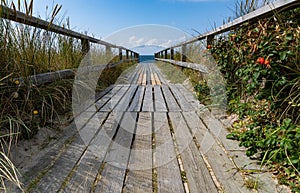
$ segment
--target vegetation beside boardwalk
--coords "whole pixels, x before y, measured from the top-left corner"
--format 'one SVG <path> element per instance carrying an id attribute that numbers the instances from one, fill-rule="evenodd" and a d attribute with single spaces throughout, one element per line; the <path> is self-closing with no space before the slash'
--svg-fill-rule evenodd
<path id="1" fill-rule="evenodd" d="M 58 118 L 71 110 L 73 79 L 60 80 L 46 85 L 37 86 L 27 77 L 36 74 L 61 70 L 77 68 L 84 57 L 80 40 L 60 35 L 44 30 L 13 22 L 0 18 L 0 101 L 0 143 L 1 147 L 0 164 L 0 191 L 7 191 L 6 182 L 8 181 L 23 189 L 18 179 L 18 173 L 13 163 L 9 160 L 11 145 L 18 142 L 19 139 L 29 139 L 45 126 L 54 126 Z M 109 69 L 103 69 L 98 86 L 96 91 L 101 91 L 115 82 L 121 73 L 128 68 L 133 65 L 133 62 L 127 62 Z M 29 17 L 33 10 L 33 0 L 29 1 L 20 1 L 16 4 L 8 3 L 12 1 L 1 0 L 1 5 L 7 6 L 19 11 L 23 8 Z M 48 17 L 47 21 L 70 28 L 68 20 L 62 22 L 64 18 L 58 18 L 58 14 L 62 6 L 55 5 Z M 92 58 L 93 62 L 98 61 L 100 57 L 105 57 L 104 49 L 100 46 L 92 45 L 90 50 L 94 53 Z M 111 63 L 120 61 L 118 55 L 112 59 Z M 16 79 L 20 77 L 24 78 L 24 82 Z"/>
<path id="2" fill-rule="evenodd" d="M 251 157 L 258 157 L 261 161 L 262 166 L 267 165 L 278 178 L 281 183 L 289 185 L 293 192 L 300 192 L 300 186 L 300 80 L 300 8 L 296 8 L 282 13 L 275 13 L 275 15 L 269 18 L 259 20 L 253 24 L 246 23 L 238 29 L 231 31 L 228 35 L 219 36 L 213 45 L 208 46 L 226 80 L 228 107 L 228 112 L 232 114 L 237 114 L 239 119 L 234 123 L 228 138 L 240 141 L 240 145 L 247 148 L 247 155 Z M 199 99 L 204 103 L 209 103 L 209 90 L 205 82 L 200 82 L 194 85 L 196 90 L 199 94 Z"/>

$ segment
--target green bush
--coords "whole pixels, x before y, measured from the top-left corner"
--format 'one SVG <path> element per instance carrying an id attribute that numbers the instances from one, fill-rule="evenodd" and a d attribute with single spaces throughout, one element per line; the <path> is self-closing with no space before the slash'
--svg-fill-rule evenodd
<path id="1" fill-rule="evenodd" d="M 300 128 L 299 124 L 300 108 L 300 46 L 299 42 L 300 38 L 300 7 L 296 9 L 277 14 L 270 18 L 260 20 L 252 24 L 246 23 L 238 29 L 230 32 L 228 36 L 221 37 L 215 42 L 211 51 L 219 66 L 227 82 L 228 110 L 231 113 L 235 113 L 239 116 L 239 120 L 233 125 L 232 132 L 227 137 L 231 139 L 235 139 L 241 141 L 240 145 L 247 148 L 247 155 L 250 156 L 259 153 L 262 164 L 266 164 L 280 173 L 278 175 L 282 183 L 289 184 L 293 189 L 293 191 L 300 191 L 299 177 L 300 175 Z"/>

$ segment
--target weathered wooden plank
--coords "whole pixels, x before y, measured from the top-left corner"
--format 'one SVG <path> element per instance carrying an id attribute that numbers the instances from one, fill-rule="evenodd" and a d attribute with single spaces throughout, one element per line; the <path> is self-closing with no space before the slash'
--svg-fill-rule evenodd
<path id="1" fill-rule="evenodd" d="M 196 145 L 193 140 L 193 136 L 192 136 L 186 123 L 181 113 L 177 112 L 170 112 L 169 114 L 172 126 L 174 130 L 177 146 L 181 156 L 189 187 L 191 192 L 213 192 L 217 193 L 218 192 L 206 165 Z"/>
<path id="2" fill-rule="evenodd" d="M 135 111 L 133 112 L 137 112 L 141 111 L 142 104 L 145 90 L 145 87 L 143 86 L 138 86 L 138 89 L 132 101 L 128 110 L 130 112 Z"/>
<path id="3" fill-rule="evenodd" d="M 143 74 L 142 83 L 142 84 L 144 87 L 147 83 L 147 79 L 146 68 Z"/>
<path id="4" fill-rule="evenodd" d="M 150 68 L 151 64 L 146 64 L 146 83 L 147 85 L 151 85 L 151 72 L 150 70 L 151 66 Z"/>
<path id="5" fill-rule="evenodd" d="M 71 144 L 66 147 L 66 149 L 56 161 L 55 159 L 55 163 L 39 180 L 38 178 L 38 183 L 34 189 L 29 192 L 54 192 L 58 191 L 62 184 L 65 180 L 70 172 L 71 172 L 78 161 L 81 157 L 85 149 L 93 138 L 97 132 L 104 119 L 108 115 L 105 113 L 101 113 L 99 117 L 90 119 L 84 127 L 80 130 L 79 135 L 78 134 L 71 143 Z"/>
<path id="6" fill-rule="evenodd" d="M 153 64 L 151 63 L 149 64 L 150 68 L 149 66 L 150 74 L 150 83 L 148 84 L 155 85 L 156 85 L 156 82 L 155 77 L 153 71 Z"/>
<path id="7" fill-rule="evenodd" d="M 180 171 L 176 155 L 174 146 L 166 113 L 154 112 L 154 120 L 155 142 L 154 167 L 157 169 L 157 184 L 159 193 L 185 193 L 183 185 Z"/>
<path id="8" fill-rule="evenodd" d="M 139 112 L 139 118 L 135 135 L 135 139 L 131 151 L 128 171 L 123 192 L 133 193 L 134 192 L 138 193 L 141 192 L 152 192 L 152 119 L 151 112 Z"/>
<path id="9" fill-rule="evenodd" d="M 258 184 L 260 184 L 258 187 L 258 191 L 261 192 L 271 193 L 276 192 L 286 192 L 285 190 L 281 190 L 272 178 L 272 174 L 267 172 L 263 172 L 268 170 L 264 167 L 261 167 L 259 161 L 257 160 L 252 160 L 248 157 L 246 155 L 246 148 L 242 147 L 239 146 L 239 142 L 227 139 L 226 137 L 229 132 L 223 126 L 223 128 L 219 133 L 218 137 L 219 141 L 224 147 L 234 163 L 245 175 L 252 171 L 251 176 L 250 178 L 254 179 L 258 178 Z M 258 171 L 263 170 L 265 170 L 261 172 Z"/>
<path id="10" fill-rule="evenodd" d="M 110 85 L 110 86 L 106 88 L 102 91 L 101 92 L 97 92 L 95 95 L 95 102 L 96 102 L 106 95 L 107 93 L 111 92 L 114 87 L 114 85 Z"/>
<path id="11" fill-rule="evenodd" d="M 166 103 L 163 97 L 162 91 L 161 90 L 161 86 L 155 85 L 154 88 L 154 99 L 155 111 L 158 112 L 167 112 L 167 110 Z"/>
<path id="12" fill-rule="evenodd" d="M 123 85 L 119 91 L 99 110 L 102 112 L 107 112 L 112 111 L 119 102 L 121 99 L 125 94 L 129 88 L 129 86 L 127 85 Z"/>
<path id="13" fill-rule="evenodd" d="M 142 111 L 147 112 L 152 112 L 154 111 L 153 102 L 152 86 L 153 85 L 147 85 L 146 87 L 143 103 Z"/>
<path id="14" fill-rule="evenodd" d="M 193 107 L 178 90 L 175 85 L 170 85 L 170 88 L 173 93 L 173 94 L 180 106 L 183 112 L 184 111 L 191 111 L 196 110 Z"/>
<path id="15" fill-rule="evenodd" d="M 154 68 L 153 68 L 157 75 L 159 80 L 160 80 L 161 84 L 165 84 L 166 86 L 167 82 L 164 76 L 161 72 L 160 70 L 154 62 L 154 66 L 153 64 Z"/>
<path id="16" fill-rule="evenodd" d="M 108 148 L 116 131 L 122 115 L 124 113 L 116 113 L 112 112 L 102 126 L 100 131 L 93 140 L 86 150 L 76 166 L 74 167 L 77 169 L 69 173 L 68 177 L 64 183 L 61 187 L 60 192 L 89 192 L 92 188 L 99 169 L 103 163 L 104 158 L 106 154 Z"/>
<path id="17" fill-rule="evenodd" d="M 139 72 L 139 76 L 137 84 L 140 85 L 143 83 L 144 70 L 145 70 L 144 66 L 141 65 L 141 70 Z"/>
<path id="18" fill-rule="evenodd" d="M 133 84 L 138 84 L 139 77 L 142 70 L 141 66 L 142 65 L 138 64 L 135 70 L 134 77 L 131 81 L 130 83 Z"/>
<path id="19" fill-rule="evenodd" d="M 113 143 L 105 159 L 105 166 L 101 174 L 100 182 L 96 182 L 94 189 L 94 192 L 108 192 L 119 193 L 122 191 L 123 183 L 125 177 L 125 173 L 127 168 L 130 150 L 131 145 L 136 126 L 136 121 L 137 113 L 132 113 L 126 112 L 122 121 L 121 122 L 120 127 L 115 138 Z"/>
<path id="20" fill-rule="evenodd" d="M 114 111 L 124 112 L 127 111 L 127 107 L 128 108 L 133 96 L 135 93 L 138 86 L 136 85 L 131 85 L 128 90 L 118 104 L 114 109 Z"/>
<path id="21" fill-rule="evenodd" d="M 102 108 L 115 94 L 119 92 L 119 90 L 123 87 L 121 86 L 116 85 L 114 86 L 113 86 L 112 90 L 109 91 L 111 92 L 106 93 L 103 97 L 95 102 L 95 105 L 98 110 Z"/>
<path id="22" fill-rule="evenodd" d="M 188 124 L 195 122 L 198 124 L 198 128 L 194 128 L 195 133 L 194 134 L 196 140 L 200 146 L 200 150 L 204 155 L 209 163 L 220 184 L 225 192 L 252 192 L 244 186 L 244 182 L 243 178 L 233 163 L 230 159 L 226 154 L 221 146 L 219 145 L 218 140 L 213 136 L 218 133 L 220 125 L 218 123 L 213 117 L 208 119 L 209 115 L 206 115 L 206 121 L 205 125 L 195 116 L 191 116 L 187 113 L 185 117 L 189 120 Z M 192 128 L 196 126 L 191 125 Z M 215 134 L 210 133 L 214 132 Z"/>
<path id="23" fill-rule="evenodd" d="M 157 73 L 154 73 L 154 79 L 157 85 L 161 85 L 162 84 L 159 78 L 158 77 Z"/>
<path id="24" fill-rule="evenodd" d="M 179 106 L 171 92 L 168 86 L 162 85 L 162 88 L 161 86 L 164 96 L 164 97 L 166 100 L 167 105 L 169 113 L 170 112 L 177 111 L 181 111 L 180 107 Z"/>

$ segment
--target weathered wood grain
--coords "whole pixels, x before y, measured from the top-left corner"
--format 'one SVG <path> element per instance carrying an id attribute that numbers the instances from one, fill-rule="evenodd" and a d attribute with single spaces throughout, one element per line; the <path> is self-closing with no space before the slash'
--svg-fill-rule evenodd
<path id="1" fill-rule="evenodd" d="M 170 112 L 177 111 L 181 111 L 180 107 L 176 101 L 170 90 L 168 86 L 164 85 L 162 85 L 162 89 L 164 96 L 164 97 L 166 100 L 167 105 L 169 113 Z"/>
<path id="2" fill-rule="evenodd" d="M 163 97 L 162 91 L 161 90 L 161 86 L 157 85 L 155 85 L 154 88 L 154 101 L 155 111 L 158 112 L 167 112 L 167 108 L 165 100 Z"/>
<path id="3" fill-rule="evenodd" d="M 101 112 L 107 112 L 112 111 L 122 98 L 125 94 L 128 91 L 129 87 L 128 85 L 123 85 L 119 91 L 100 109 Z"/>
<path id="4" fill-rule="evenodd" d="M 42 190 L 44 192 L 54 192 L 58 191 L 62 183 L 64 182 L 68 175 L 73 169 L 81 157 L 83 152 L 90 142 L 93 139 L 104 119 L 105 113 L 99 115 L 103 118 L 99 120 L 98 118 L 94 119 L 90 119 L 84 127 L 80 130 L 78 134 L 69 145 L 68 144 L 61 156 L 55 160 L 55 164 L 50 168 L 48 169 L 47 173 L 38 179 L 39 183 L 37 185 L 32 191 L 38 191 Z"/>
<path id="5" fill-rule="evenodd" d="M 159 193 L 185 193 L 184 189 L 179 166 L 178 163 L 172 138 L 168 122 L 167 113 L 154 112 L 154 121 L 155 143 L 154 166 L 157 171 L 157 184 Z"/>
<path id="6" fill-rule="evenodd" d="M 170 88 L 173 94 L 180 106 L 183 112 L 184 111 L 191 111 L 195 110 L 192 105 L 188 102 L 182 94 L 177 88 L 176 86 L 172 84 L 171 86 L 170 84 Z"/>
<path id="7" fill-rule="evenodd" d="M 109 150 L 104 162 L 105 162 L 105 166 L 102 172 L 100 177 L 101 177 L 99 182 L 96 182 L 94 189 L 94 192 L 107 192 L 120 193 L 122 192 L 123 184 L 125 177 L 125 173 L 127 168 L 129 157 L 130 149 L 133 137 L 133 133 L 135 132 L 136 123 L 136 119 L 137 113 L 130 112 L 126 112 L 122 121 L 121 122 L 120 127 L 114 140 L 113 144 Z"/>
<path id="8" fill-rule="evenodd" d="M 142 111 L 147 112 L 153 112 L 154 110 L 153 101 L 152 86 L 153 85 L 147 85 L 146 87 L 143 103 Z"/>
<path id="9" fill-rule="evenodd" d="M 138 89 L 132 101 L 128 110 L 130 112 L 135 111 L 133 112 L 137 112 L 141 111 L 142 104 L 144 96 L 145 91 L 145 87 L 143 86 L 138 86 Z"/>
<path id="10" fill-rule="evenodd" d="M 89 192 L 92 188 L 99 169 L 103 163 L 107 150 L 111 143 L 113 137 L 116 131 L 121 118 L 123 113 L 114 113 L 113 111 L 105 121 L 105 123 L 101 126 L 100 131 L 89 145 L 85 151 L 84 151 L 83 155 L 76 166 L 75 166 L 74 170 L 69 173 L 68 177 L 62 185 L 60 191 L 61 192 Z"/>
<path id="11" fill-rule="evenodd" d="M 210 175 L 207 167 L 200 153 L 197 148 L 196 144 L 194 143 L 193 138 L 185 121 L 181 113 L 177 112 L 170 112 L 169 114 L 172 125 L 174 131 L 178 149 L 180 153 L 182 159 L 183 165 L 185 171 L 190 191 L 193 192 L 213 192 L 218 193 L 217 189 Z"/>
<path id="12" fill-rule="evenodd" d="M 152 119 L 151 112 L 140 112 L 139 115 L 139 119 L 137 124 L 137 128 L 135 134 L 135 139 L 131 151 L 127 176 L 123 192 L 133 193 L 146 192 L 152 192 Z"/>
<path id="13" fill-rule="evenodd" d="M 136 91 L 138 86 L 136 85 L 131 85 L 128 90 L 125 94 L 123 98 L 119 101 L 118 105 L 114 108 L 114 111 L 124 112 L 127 111 L 127 107 L 128 108 L 131 101 Z"/>

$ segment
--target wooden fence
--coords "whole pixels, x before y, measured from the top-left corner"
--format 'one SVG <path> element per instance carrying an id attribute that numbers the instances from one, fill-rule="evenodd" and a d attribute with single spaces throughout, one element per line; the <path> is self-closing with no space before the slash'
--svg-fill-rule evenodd
<path id="1" fill-rule="evenodd" d="M 198 36 L 192 39 L 182 43 L 178 44 L 155 53 L 155 59 L 171 59 L 167 61 L 176 65 L 179 63 L 174 60 L 174 49 L 180 47 L 181 47 L 181 64 L 185 65 L 189 65 L 185 63 L 187 59 L 186 55 L 187 45 L 194 43 L 201 40 L 206 40 L 206 45 L 212 45 L 215 36 L 231 30 L 235 29 L 239 27 L 246 22 L 250 23 L 257 22 L 259 19 L 268 17 L 277 13 L 285 10 L 294 8 L 300 5 L 300 0 L 278 0 L 270 4 L 264 6 L 250 13 L 240 17 L 228 23 L 221 26 L 216 29 Z M 204 68 L 199 68 L 202 69 Z"/>
<path id="2" fill-rule="evenodd" d="M 102 40 L 97 39 L 93 37 L 89 36 L 67 29 L 60 26 L 43 20 L 39 18 L 33 16 L 29 16 L 21 12 L 14 10 L 0 4 L 0 16 L 1 18 L 24 24 L 46 30 L 52 32 L 81 40 L 82 50 L 83 54 L 89 53 L 90 47 L 90 43 L 94 43 L 106 46 L 106 52 L 110 54 L 112 48 L 118 49 L 120 63 L 119 61 L 118 64 L 123 62 L 132 61 L 138 61 L 139 57 L 139 54 L 129 49 L 106 42 Z M 68 78 L 74 76 L 76 69 L 67 69 L 63 70 L 41 74 L 31 76 L 33 83 L 38 85 L 47 83 L 62 79 Z M 124 58 L 123 53 L 126 53 L 125 57 Z M 116 65 L 111 65 L 107 67 L 115 66 Z M 22 81 L 22 78 L 19 79 Z"/>

